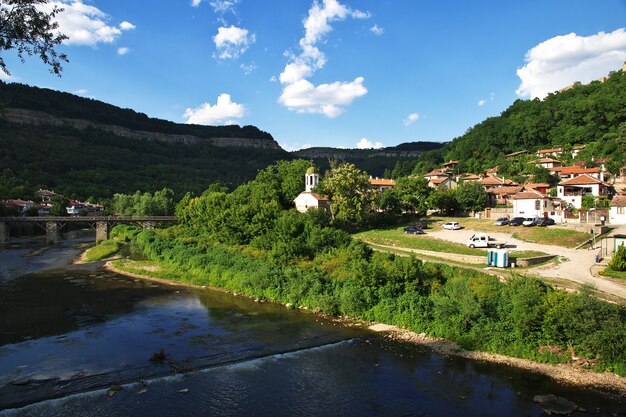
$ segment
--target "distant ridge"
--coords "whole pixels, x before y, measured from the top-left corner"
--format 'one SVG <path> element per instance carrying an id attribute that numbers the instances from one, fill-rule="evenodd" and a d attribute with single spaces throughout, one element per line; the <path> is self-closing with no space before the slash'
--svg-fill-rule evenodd
<path id="1" fill-rule="evenodd" d="M 432 150 L 435 150 L 443 147 L 445 143 L 431 142 L 411 142 L 405 143 L 392 147 L 388 147 L 376 149 L 347 149 L 327 147 L 314 147 L 291 152 L 301 158 L 331 158 L 341 160 L 355 158 L 359 159 L 364 158 L 384 157 L 397 158 L 417 158 L 421 153 Z"/>
<path id="2" fill-rule="evenodd" d="M 16 123 L 36 125 L 69 126 L 79 129 L 90 127 L 100 129 L 118 135 L 137 139 L 167 141 L 190 144 L 196 143 L 202 139 L 218 139 L 211 142 L 217 146 L 233 146 L 260 147 L 274 149 L 281 149 L 271 135 L 253 126 L 230 125 L 226 126 L 205 126 L 176 123 L 160 119 L 153 118 L 130 109 L 125 109 L 97 100 L 86 98 L 63 92 L 16 83 L 7 83 L 0 81 L 0 99 L 5 111 L 6 120 Z M 253 146 L 251 141 L 262 142 Z"/>

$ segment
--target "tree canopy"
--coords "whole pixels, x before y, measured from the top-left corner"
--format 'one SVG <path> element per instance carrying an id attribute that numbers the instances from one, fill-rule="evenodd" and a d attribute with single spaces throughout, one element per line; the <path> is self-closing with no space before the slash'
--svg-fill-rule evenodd
<path id="1" fill-rule="evenodd" d="M 53 18 L 64 9 L 52 4 L 47 0 L 0 0 L 0 52 L 16 50 L 18 57 L 24 62 L 26 56 L 36 55 L 46 64 L 50 66 L 50 72 L 60 76 L 62 69 L 61 62 L 68 62 L 67 55 L 58 52 L 55 48 L 63 42 L 68 37 L 58 31 L 58 25 Z M 0 68 L 5 74 L 11 75 L 2 56 L 0 54 Z"/>

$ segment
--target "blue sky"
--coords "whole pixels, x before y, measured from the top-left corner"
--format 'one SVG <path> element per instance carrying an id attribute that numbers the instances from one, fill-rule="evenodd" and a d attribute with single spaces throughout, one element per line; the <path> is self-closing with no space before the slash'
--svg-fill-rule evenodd
<path id="1" fill-rule="evenodd" d="M 70 92 L 180 123 L 254 125 L 270 133 L 287 150 L 313 146 L 356 147 L 392 146 L 409 141 L 450 141 L 475 124 L 506 109 L 515 100 L 539 97 L 576 81 L 588 82 L 620 68 L 626 59 L 626 0 L 478 0 L 474 1 L 364 0 L 109 0 L 57 1 L 66 10 L 58 16 L 60 29 L 71 38 L 58 49 L 70 56 L 61 78 L 55 77 L 33 56 L 22 63 L 10 53 L 4 55 L 12 76 L 0 75 L 2 79 Z"/>

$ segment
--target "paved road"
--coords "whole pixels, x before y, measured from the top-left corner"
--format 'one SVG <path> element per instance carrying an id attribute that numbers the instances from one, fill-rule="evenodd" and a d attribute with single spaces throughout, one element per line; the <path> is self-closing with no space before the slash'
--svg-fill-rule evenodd
<path id="1" fill-rule="evenodd" d="M 507 241 L 507 248 L 518 250 L 534 250 L 556 255 L 561 257 L 559 262 L 528 269 L 529 273 L 548 278 L 557 278 L 569 280 L 581 284 L 589 284 L 594 286 L 600 291 L 626 299 L 626 283 L 608 278 L 597 276 L 592 273 L 592 268 L 595 264 L 596 250 L 581 249 L 577 250 L 557 246 L 526 242 L 512 238 L 508 233 L 490 233 L 491 236 Z M 464 244 L 475 231 L 467 229 L 455 230 L 441 230 L 429 231 L 428 236 Z M 614 233 L 626 233 L 626 226 L 614 230 Z"/>

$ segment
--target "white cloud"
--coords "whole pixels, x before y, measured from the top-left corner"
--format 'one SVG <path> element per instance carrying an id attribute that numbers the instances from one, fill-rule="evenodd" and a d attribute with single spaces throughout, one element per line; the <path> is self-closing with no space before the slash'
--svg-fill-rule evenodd
<path id="1" fill-rule="evenodd" d="M 112 43 L 122 35 L 123 31 L 134 29 L 135 27 L 132 23 L 125 21 L 120 24 L 119 27 L 109 25 L 107 22 L 109 18 L 104 12 L 93 6 L 84 4 L 81 0 L 76 0 L 72 1 L 64 0 L 63 2 L 59 1 L 50 2 L 45 8 L 56 7 L 65 9 L 54 18 L 59 26 L 58 31 L 69 37 L 63 43 L 69 45 L 85 45 L 94 46 L 99 43 Z"/>
<path id="2" fill-rule="evenodd" d="M 121 47 L 117 49 L 117 51 L 118 55 L 122 56 L 127 54 L 130 50 L 128 47 Z"/>
<path id="3" fill-rule="evenodd" d="M 516 71 L 521 80 L 521 84 L 516 92 L 520 97 L 543 98 L 548 94 L 578 81 L 586 83 L 606 75 L 611 71 L 619 69 L 626 60 L 626 33 L 623 27 L 610 33 L 601 32 L 597 34 L 586 37 L 572 33 L 551 38 L 539 44 L 528 51 L 525 57 L 526 65 Z"/>
<path id="4" fill-rule="evenodd" d="M 378 141 L 374 142 L 366 138 L 362 138 L 357 144 L 356 147 L 359 149 L 379 149 L 384 147 L 384 144 Z"/>
<path id="5" fill-rule="evenodd" d="M 0 80 L 5 81 L 14 80 L 14 78 L 10 75 L 6 74 L 4 71 L 0 70 Z"/>
<path id="6" fill-rule="evenodd" d="M 315 86 L 310 82 L 303 79 L 286 86 L 278 100 L 279 102 L 287 107 L 300 113 L 310 113 L 323 114 L 331 118 L 339 116 L 344 110 L 343 108 L 351 103 L 354 99 L 367 93 L 367 89 L 363 85 L 364 78 L 358 76 L 353 82 L 337 82 Z"/>
<path id="7" fill-rule="evenodd" d="M 195 109 L 187 108 L 183 116 L 188 124 L 199 124 L 203 125 L 218 124 L 232 124 L 236 123 L 232 119 L 244 117 L 246 110 L 243 105 L 233 102 L 229 94 L 223 93 L 217 97 L 217 103 L 213 105 L 205 103 Z"/>
<path id="8" fill-rule="evenodd" d="M 323 114 L 329 117 L 336 117 L 343 112 L 345 106 L 351 104 L 354 99 L 367 93 L 367 89 L 363 85 L 364 78 L 358 77 L 352 82 L 334 82 L 315 86 L 306 79 L 312 75 L 326 64 L 326 58 L 323 52 L 316 46 L 332 28 L 330 23 L 343 20 L 349 17 L 360 19 L 369 17 L 369 13 L 353 10 L 341 4 L 336 0 L 323 0 L 322 6 L 318 1 L 314 0 L 307 17 L 303 23 L 305 31 L 304 37 L 300 39 L 299 44 L 301 51 L 300 55 L 296 55 L 286 52 L 285 55 L 289 57 L 290 62 L 286 65 L 279 77 L 280 82 L 284 87 L 278 101 L 290 109 L 302 113 L 314 113 Z"/>
<path id="9" fill-rule="evenodd" d="M 136 28 L 136 26 L 129 22 L 125 21 L 123 21 L 119 26 L 120 29 L 123 30 L 131 30 Z"/>
<path id="10" fill-rule="evenodd" d="M 192 0 L 191 3 L 192 6 L 194 7 L 198 7 L 200 5 L 201 1 L 202 0 Z"/>
<path id="11" fill-rule="evenodd" d="M 375 25 L 371 27 L 370 31 L 374 33 L 375 35 L 380 36 L 383 34 L 384 34 L 384 28 L 381 27 L 376 24 Z"/>
<path id="12" fill-rule="evenodd" d="M 486 105 L 486 100 L 482 99 L 480 100 L 479 100 L 477 104 L 479 105 L 477 106 L 484 106 L 485 103 Z"/>
<path id="13" fill-rule="evenodd" d="M 242 64 L 240 66 L 245 75 L 249 75 L 254 71 L 255 71 L 257 67 L 255 63 L 253 62 L 248 65 Z"/>
<path id="14" fill-rule="evenodd" d="M 412 124 L 420 118 L 420 115 L 417 113 L 411 113 L 403 120 L 403 124 L 406 126 L 408 126 Z"/>
<path id="15" fill-rule="evenodd" d="M 235 13 L 235 8 L 239 1 L 240 0 L 216 0 L 208 2 L 216 13 L 225 13 L 230 12 Z M 194 0 L 194 4 L 196 1 L 199 5 L 200 0 Z"/>
<path id="16" fill-rule="evenodd" d="M 73 92 L 73 94 L 78 95 L 84 95 L 88 93 L 88 90 L 86 89 L 78 89 Z"/>
<path id="17" fill-rule="evenodd" d="M 221 59 L 234 59 L 239 57 L 247 50 L 250 45 L 254 43 L 256 39 L 254 34 L 250 35 L 247 29 L 239 28 L 232 25 L 229 27 L 220 27 L 217 34 L 213 39 L 216 47 L 219 52 L 218 57 Z"/>

